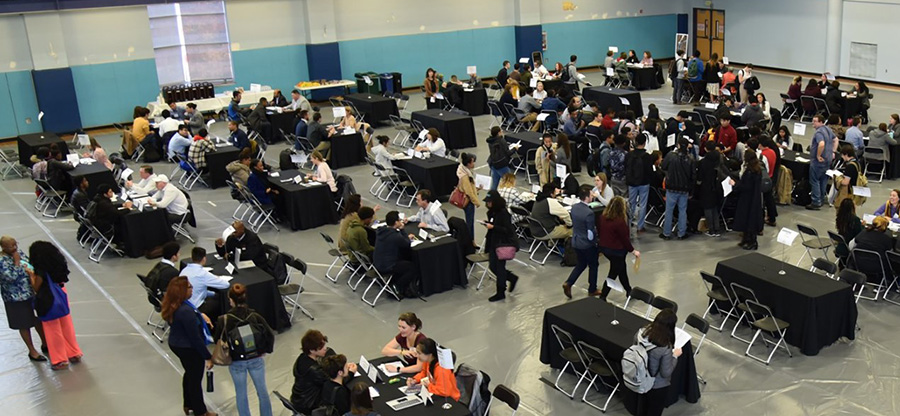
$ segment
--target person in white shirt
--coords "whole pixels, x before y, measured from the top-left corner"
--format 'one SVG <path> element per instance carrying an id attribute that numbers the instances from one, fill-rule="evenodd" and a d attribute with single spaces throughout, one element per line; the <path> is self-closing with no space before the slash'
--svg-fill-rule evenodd
<path id="1" fill-rule="evenodd" d="M 387 148 L 387 144 L 389 140 L 388 136 L 380 135 L 376 137 L 378 144 L 372 147 L 371 151 L 374 157 L 375 163 L 377 164 L 386 170 L 388 174 L 393 173 L 393 168 L 392 161 L 397 158 L 392 154 L 391 154 Z"/>
<path id="2" fill-rule="evenodd" d="M 446 147 L 444 141 L 439 136 L 439 132 L 434 128 L 429 128 L 424 142 L 415 148 L 416 151 L 427 151 L 434 155 L 442 157 L 446 155 Z"/>
<path id="3" fill-rule="evenodd" d="M 549 76 L 549 72 L 540 60 L 539 62 L 535 62 L 535 68 L 533 72 L 533 76 L 539 79 L 543 79 L 548 77 Z"/>
<path id="4" fill-rule="evenodd" d="M 180 124 L 177 131 L 171 138 L 168 145 L 168 157 L 170 160 L 174 160 L 174 156 L 177 154 L 183 158 L 187 158 L 187 151 L 192 143 L 188 127 L 184 124 Z"/>
<path id="5" fill-rule="evenodd" d="M 544 89 L 544 85 L 543 82 L 538 81 L 536 85 L 537 85 L 537 89 L 535 89 L 532 95 L 539 103 L 547 97 L 547 93 Z"/>
<path id="6" fill-rule="evenodd" d="M 337 192 L 336 182 L 334 177 L 332 171 L 322 155 L 318 151 L 314 151 L 310 157 L 313 163 L 316 167 L 316 173 L 309 176 L 312 180 L 327 184 L 333 194 Z"/>
<path id="7" fill-rule="evenodd" d="M 312 111 L 311 106 L 308 100 L 300 94 L 302 93 L 295 89 L 291 91 L 292 101 L 288 106 L 284 107 L 284 110 L 289 111 L 298 111 L 303 110 Z"/>
<path id="8" fill-rule="evenodd" d="M 157 177 L 153 172 L 153 167 L 149 165 L 144 165 L 139 168 L 139 173 L 141 180 L 136 184 L 131 180 L 126 181 L 125 186 L 127 190 L 140 194 L 152 195 L 157 192 L 156 181 Z"/>
<path id="9" fill-rule="evenodd" d="M 436 231 L 449 232 L 449 226 L 446 218 L 441 209 L 441 204 L 433 196 L 430 190 L 423 189 L 417 192 L 415 200 L 419 208 L 417 214 L 408 218 L 408 221 L 419 222 L 418 227 L 431 229 Z"/>
<path id="10" fill-rule="evenodd" d="M 205 269 L 206 261 L 206 250 L 201 247 L 194 247 L 191 252 L 191 262 L 181 270 L 180 275 L 187 277 L 189 282 L 193 288 L 193 293 L 189 301 L 193 305 L 199 310 L 207 315 L 213 322 L 220 314 L 221 306 L 216 298 L 215 293 L 207 289 L 218 289 L 222 290 L 230 288 L 228 280 L 214 275 Z"/>
<path id="11" fill-rule="evenodd" d="M 149 200 L 149 204 L 158 208 L 166 209 L 170 224 L 181 222 L 183 216 L 187 214 L 189 209 L 189 203 L 187 197 L 180 189 L 169 183 L 169 178 L 165 175 L 157 175 L 156 181 L 157 193 Z"/>
<path id="12" fill-rule="evenodd" d="M 602 206 L 607 206 L 615 195 L 611 186 L 608 186 L 607 175 L 602 172 L 596 175 L 594 179 L 595 186 L 592 190 L 591 193 L 593 200 L 599 202 Z"/>
<path id="13" fill-rule="evenodd" d="M 182 124 L 182 122 L 172 117 L 169 110 L 163 110 L 160 115 L 165 119 L 158 124 L 159 133 L 160 137 L 164 136 L 166 133 L 177 130 L 178 126 Z"/>

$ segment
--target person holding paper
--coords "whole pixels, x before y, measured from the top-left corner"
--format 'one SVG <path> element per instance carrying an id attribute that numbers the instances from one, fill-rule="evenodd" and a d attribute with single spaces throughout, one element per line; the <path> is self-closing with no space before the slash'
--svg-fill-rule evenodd
<path id="1" fill-rule="evenodd" d="M 734 229 L 743 233 L 739 246 L 747 250 L 754 250 L 758 249 L 757 236 L 763 229 L 763 218 L 761 180 L 762 170 L 760 161 L 754 151 L 748 149 L 744 155 L 742 173 L 738 181 L 731 180 L 733 191 L 737 194 L 738 202 L 734 220 Z"/>
<path id="2" fill-rule="evenodd" d="M 572 299 L 571 288 L 587 267 L 588 269 L 588 290 L 589 296 L 598 296 L 602 293 L 597 289 L 598 249 L 598 235 L 595 222 L 594 212 L 588 204 L 592 198 L 592 190 L 590 185 L 580 185 L 578 192 L 579 203 L 572 205 L 571 212 L 573 227 L 572 246 L 576 252 L 577 258 L 577 264 L 570 274 L 568 278 L 562 285 L 563 291 L 566 297 Z"/>
<path id="3" fill-rule="evenodd" d="M 545 133 L 542 137 L 542 143 L 535 153 L 535 170 L 537 171 L 539 178 L 539 182 L 541 186 L 551 182 L 555 174 L 556 164 L 556 146 L 553 142 L 553 134 Z"/>
<path id="4" fill-rule="evenodd" d="M 93 158 L 97 162 L 103 165 L 108 169 L 112 170 L 113 165 L 109 159 L 106 152 L 104 150 L 94 137 L 89 137 L 89 144 L 88 148 L 90 152 L 82 154 L 82 157 L 89 158 Z"/>
<path id="5" fill-rule="evenodd" d="M 188 127 L 183 124 L 179 125 L 175 134 L 171 136 L 168 145 L 168 156 L 169 160 L 174 160 L 176 154 L 181 157 L 186 158 L 188 149 L 191 145 L 193 141 L 192 141 Z"/>
<path id="6" fill-rule="evenodd" d="M 856 150 L 849 144 L 844 144 L 841 148 L 841 157 L 844 162 L 844 168 L 841 176 L 835 176 L 833 180 L 838 193 L 833 203 L 836 210 L 840 210 L 840 206 L 843 200 L 848 199 L 853 200 L 853 187 L 857 185 L 857 180 L 861 172 L 859 164 L 856 158 Z"/>
<path id="7" fill-rule="evenodd" d="M 216 276 L 204 269 L 206 262 L 206 250 L 201 247 L 194 247 L 191 252 L 191 262 L 181 270 L 180 275 L 187 277 L 193 289 L 193 294 L 189 300 L 201 312 L 209 316 L 211 320 L 216 320 L 221 313 L 221 308 L 217 297 L 214 292 L 209 291 L 208 289 L 229 289 L 229 283 L 226 279 Z"/>
<path id="8" fill-rule="evenodd" d="M 497 250 L 501 248 L 505 250 L 511 248 L 518 250 L 518 237 L 505 201 L 497 191 L 489 191 L 484 200 L 488 209 L 487 215 L 488 221 L 482 223 L 487 229 L 485 252 L 489 253 L 489 268 L 496 277 L 496 293 L 488 299 L 490 303 L 505 299 L 505 293 L 507 289 L 507 280 L 509 280 L 508 288 L 510 292 L 514 291 L 519 277 L 506 269 L 506 259 L 500 259 Z"/>
<path id="9" fill-rule="evenodd" d="M 417 192 L 415 198 L 416 205 L 420 208 L 414 216 L 408 217 L 407 221 L 414 222 L 418 222 L 418 228 L 426 228 L 442 232 L 449 232 L 449 227 L 447 220 L 442 211 L 440 202 L 438 202 L 429 189 L 422 189 Z"/>
<path id="10" fill-rule="evenodd" d="M 241 254 L 241 258 L 237 261 L 252 260 L 255 266 L 263 269 L 267 269 L 268 258 L 267 258 L 263 244 L 257 234 L 246 228 L 242 221 L 236 219 L 230 226 L 235 230 L 224 240 L 218 237 L 215 241 L 216 250 L 218 255 L 222 257 L 227 261 L 233 263 L 236 250 L 240 248 Z"/>
<path id="11" fill-rule="evenodd" d="M 402 231 L 403 223 L 400 219 L 398 211 L 391 211 L 386 214 L 385 219 L 386 226 L 381 227 L 376 230 L 376 241 L 373 256 L 373 265 L 381 274 L 391 274 L 391 285 L 399 291 L 398 296 L 413 297 L 418 295 L 418 289 L 419 275 L 417 266 L 411 261 L 411 241 L 416 237 L 412 234 L 404 235 Z"/>
<path id="12" fill-rule="evenodd" d="M 197 131 L 205 127 L 205 122 L 203 114 L 197 111 L 197 105 L 191 102 L 187 104 L 187 107 L 185 111 L 185 119 L 186 123 L 192 131 Z"/>
<path id="13" fill-rule="evenodd" d="M 884 204 L 879 206 L 874 212 L 873 215 L 887 218 L 896 223 L 900 223 L 900 190 L 892 189 L 889 194 L 889 199 Z"/>
<path id="14" fill-rule="evenodd" d="M 655 377 L 652 389 L 646 393 L 638 395 L 625 395 L 626 400 L 631 401 L 636 399 L 636 403 L 627 403 L 625 407 L 637 409 L 636 415 L 647 416 L 657 416 L 661 415 L 666 406 L 672 375 L 682 351 L 681 347 L 675 348 L 675 329 L 677 317 L 674 311 L 668 308 L 659 312 L 652 323 L 638 331 L 635 335 L 635 344 L 644 346 L 647 350 L 648 361 L 647 365 L 649 373 Z"/>
<path id="15" fill-rule="evenodd" d="M 371 152 L 374 157 L 375 163 L 385 169 L 386 173 L 391 174 L 393 173 L 392 167 L 393 169 L 392 161 L 396 159 L 395 155 L 389 152 L 388 147 L 389 137 L 384 135 L 375 136 L 378 144 L 371 148 Z"/>
<path id="16" fill-rule="evenodd" d="M 541 111 L 549 111 L 549 116 L 543 121 L 549 126 L 557 126 L 559 114 L 560 113 L 566 110 L 566 106 L 557 96 L 557 91 L 552 90 L 548 90 L 546 98 L 541 101 Z"/>
<path id="17" fill-rule="evenodd" d="M 491 181 L 490 190 L 495 190 L 500 182 L 501 177 L 510 171 L 510 160 L 517 150 L 511 149 L 504 137 L 502 130 L 499 126 L 491 127 L 490 136 L 486 141 L 489 147 L 489 154 L 488 163 L 491 174 Z"/>
<path id="18" fill-rule="evenodd" d="M 425 140 L 418 146 L 416 146 L 415 150 L 420 152 L 425 151 L 429 152 L 434 155 L 443 157 L 446 156 L 446 146 L 444 141 L 440 138 L 440 134 L 436 128 L 429 128 Z"/>
<path id="19" fill-rule="evenodd" d="M 247 181 L 247 187 L 258 201 L 263 205 L 272 205 L 274 196 L 279 194 L 279 190 L 270 188 L 267 178 L 268 174 L 265 170 L 262 160 L 254 159 L 250 161 L 251 172 L 252 172 Z"/>
<path id="20" fill-rule="evenodd" d="M 128 214 L 133 205 L 131 201 L 125 201 L 123 205 L 124 210 L 118 209 L 113 203 L 111 199 L 116 195 L 109 184 L 100 184 L 97 188 L 97 192 L 93 200 L 95 206 L 93 210 L 87 212 L 91 215 L 89 219 L 94 226 L 108 238 L 113 239 L 117 242 L 120 242 L 115 232 L 116 225 L 120 222 L 121 218 Z"/>
<path id="21" fill-rule="evenodd" d="M 460 157 L 460 165 L 458 166 L 456 174 L 458 178 L 457 189 L 464 193 L 469 198 L 469 204 L 463 208 L 465 215 L 466 223 L 469 229 L 470 236 L 473 236 L 473 245 L 474 243 L 474 237 L 475 209 L 480 206 L 478 194 L 478 191 L 482 189 L 480 186 L 476 187 L 474 179 L 475 175 L 473 171 L 475 167 L 475 163 L 477 159 L 475 154 L 463 152 Z"/>
<path id="22" fill-rule="evenodd" d="M 440 84 L 437 78 L 436 71 L 432 68 L 428 68 L 426 71 L 425 78 L 423 82 L 426 105 L 427 109 L 441 108 L 441 103 L 433 96 L 439 92 Z M 505 63 L 505 68 L 508 66 L 508 60 Z M 500 85 L 505 85 L 505 78 L 504 83 Z M 506 70 L 504 68 L 504 75 Z"/>
<path id="23" fill-rule="evenodd" d="M 407 386 L 411 386 L 416 384 L 420 384 L 430 392 L 437 396 L 448 397 L 458 401 L 460 397 L 460 393 L 457 387 L 456 378 L 452 369 L 447 369 L 438 365 L 438 355 L 437 344 L 433 339 L 428 338 L 418 343 L 416 348 L 419 361 L 423 363 L 423 369 L 412 378 L 407 379 Z"/>
<path id="24" fill-rule="evenodd" d="M 398 372 L 406 374 L 417 373 L 422 370 L 422 364 L 417 361 L 417 357 L 416 346 L 427 337 L 421 332 L 422 322 L 415 313 L 409 312 L 401 314 L 398 319 L 398 329 L 399 333 L 384 346 L 381 352 L 383 356 L 394 357 L 399 357 L 412 364 L 404 367 L 396 365 L 387 365 L 386 368 L 389 372 Z"/>
<path id="25" fill-rule="evenodd" d="M 615 196 L 604 210 L 602 214 L 596 217 L 597 227 L 599 237 L 598 242 L 600 252 L 608 259 L 610 264 L 607 276 L 608 280 L 619 280 L 627 295 L 632 291 L 627 274 L 626 257 L 628 253 L 633 253 L 635 257 L 640 258 L 640 252 L 633 247 L 631 243 L 629 227 L 626 219 L 627 215 L 626 200 L 620 196 Z M 610 291 L 610 287 L 604 282 L 600 296 L 605 302 Z"/>
<path id="26" fill-rule="evenodd" d="M 723 180 L 728 179 L 729 172 L 719 151 L 714 141 L 707 141 L 704 145 L 706 149 L 706 155 L 699 161 L 698 175 L 700 183 L 699 192 L 699 197 L 704 213 L 708 230 L 705 235 L 712 237 L 719 237 L 722 231 L 720 223 L 720 210 L 722 206 L 722 202 L 725 196 L 723 188 L 721 184 Z"/>
<path id="27" fill-rule="evenodd" d="M 312 117 L 312 123 L 310 123 L 307 130 L 310 143 L 315 149 L 315 150 L 324 155 L 326 160 L 330 160 L 331 142 L 331 137 L 335 134 L 336 130 L 332 127 L 326 128 L 324 124 L 321 123 L 322 116 L 320 112 L 315 112 Z"/>
<path id="28" fill-rule="evenodd" d="M 199 140 L 194 140 L 188 148 L 188 159 L 200 173 L 207 173 L 208 171 L 206 159 L 206 154 L 210 152 L 215 152 L 216 147 L 208 137 L 208 133 L 205 128 L 201 128 L 198 133 Z"/>
<path id="29" fill-rule="evenodd" d="M 156 176 L 151 165 L 144 165 L 139 168 L 140 181 L 136 184 L 130 179 L 125 182 L 126 189 L 137 194 L 153 195 L 157 191 L 156 186 Z"/>
<path id="30" fill-rule="evenodd" d="M 668 154 L 663 161 L 661 167 L 665 173 L 666 185 L 665 212 L 665 219 L 660 238 L 667 240 L 671 239 L 672 222 L 675 214 L 676 206 L 678 210 L 678 240 L 687 239 L 687 211 L 688 199 L 696 183 L 696 163 L 692 155 L 688 151 L 688 140 L 682 136 L 678 140 L 676 150 Z"/>
<path id="31" fill-rule="evenodd" d="M 171 116 L 170 110 L 164 110 L 160 113 L 164 120 L 157 125 L 160 137 L 165 137 L 166 133 L 172 132 L 177 130 L 179 126 L 183 123 Z"/>
<path id="32" fill-rule="evenodd" d="M 809 210 L 816 210 L 820 209 L 824 202 L 827 192 L 828 177 L 825 171 L 830 168 L 833 156 L 833 148 L 836 136 L 833 131 L 826 126 L 824 116 L 818 114 L 813 117 L 812 125 L 816 130 L 812 139 L 810 147 L 812 155 L 812 160 L 810 160 L 809 177 L 809 181 L 811 186 L 811 204 L 805 208 Z M 872 139 L 870 136 L 870 146 L 872 146 Z"/>
<path id="33" fill-rule="evenodd" d="M 835 244 L 834 253 L 839 261 L 839 266 L 842 268 L 846 267 L 850 253 L 848 245 L 858 235 L 862 232 L 863 227 L 862 222 L 856 214 L 856 206 L 851 199 L 844 199 L 838 206 L 835 222 L 835 228 L 846 244 Z"/>
<path id="34" fill-rule="evenodd" d="M 543 65 L 542 61 L 535 61 L 535 68 L 532 74 L 539 79 L 545 79 L 549 78 L 550 74 L 545 65 Z"/>

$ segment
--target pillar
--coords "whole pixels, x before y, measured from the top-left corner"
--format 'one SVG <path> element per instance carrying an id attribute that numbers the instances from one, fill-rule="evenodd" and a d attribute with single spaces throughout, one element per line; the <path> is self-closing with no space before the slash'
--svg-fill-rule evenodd
<path id="1" fill-rule="evenodd" d="M 516 62 L 522 58 L 531 58 L 531 53 L 535 51 L 541 51 L 542 43 L 542 30 L 540 14 L 540 5 L 539 0 L 513 0 L 515 13 L 515 47 L 516 55 L 515 59 L 510 61 Z"/>
<path id="2" fill-rule="evenodd" d="M 840 73 L 841 38 L 843 11 L 843 0 L 828 0 L 826 26 L 826 33 L 825 72 L 830 72 L 836 76 Z"/>
<path id="3" fill-rule="evenodd" d="M 305 14 L 308 42 L 306 46 L 308 69 L 310 80 L 342 80 L 342 75 L 339 44 L 336 35 L 336 31 L 334 2 L 330 1 L 310 0 L 305 0 L 306 14 Z M 322 100 L 334 94 L 338 89 L 315 90 L 312 95 L 314 100 Z M 342 86 L 339 91 L 344 91 Z"/>

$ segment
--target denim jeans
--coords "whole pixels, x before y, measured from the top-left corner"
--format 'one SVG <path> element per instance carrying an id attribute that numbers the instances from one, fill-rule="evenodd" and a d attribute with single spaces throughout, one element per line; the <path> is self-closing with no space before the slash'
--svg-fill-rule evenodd
<path id="1" fill-rule="evenodd" d="M 628 200 L 629 205 L 628 208 L 630 215 L 630 224 L 637 223 L 637 229 L 641 231 L 644 227 L 644 222 L 646 214 L 649 191 L 649 183 L 648 185 L 634 186 L 628 186 L 629 197 Z"/>
<path id="2" fill-rule="evenodd" d="M 493 191 L 497 189 L 499 182 L 503 175 L 510 172 L 510 169 L 507 165 L 499 169 L 492 168 L 490 169 L 491 173 L 491 185 L 490 190 Z"/>
<path id="3" fill-rule="evenodd" d="M 586 268 L 588 268 L 588 279 L 589 285 L 588 290 L 590 294 L 597 290 L 597 282 L 599 249 L 596 245 L 592 245 L 590 248 L 584 249 L 575 249 L 577 257 L 577 263 L 566 282 L 570 286 L 574 285 L 574 284 Z"/>
<path id="4" fill-rule="evenodd" d="M 229 371 L 232 377 L 235 389 L 238 414 L 241 416 L 251 416 L 247 394 L 247 376 L 248 372 L 254 384 L 257 394 L 259 402 L 259 411 L 261 416 L 271 416 L 273 413 L 265 378 L 265 364 L 262 356 L 254 359 L 238 361 L 235 359 L 229 367 Z"/>
<path id="5" fill-rule="evenodd" d="M 464 209 L 466 223 L 469 229 L 470 235 L 473 241 L 477 241 L 475 237 L 474 229 L 475 217 L 475 213 L 476 209 L 475 204 L 470 202 Z"/>
<path id="6" fill-rule="evenodd" d="M 809 180 L 811 188 L 811 197 L 813 205 L 822 205 L 827 191 L 828 177 L 826 171 L 829 165 L 823 164 L 816 164 L 810 163 Z"/>
<path id="7" fill-rule="evenodd" d="M 685 80 L 683 79 L 673 78 L 673 103 L 677 104 L 681 102 L 680 101 Z"/>
<path id="8" fill-rule="evenodd" d="M 664 225 L 662 231 L 665 236 L 670 236 L 671 232 L 674 209 L 677 204 L 678 210 L 678 237 L 682 237 L 685 235 L 687 226 L 687 215 L 688 193 L 675 191 L 667 191 L 666 196 L 666 209 Z"/>

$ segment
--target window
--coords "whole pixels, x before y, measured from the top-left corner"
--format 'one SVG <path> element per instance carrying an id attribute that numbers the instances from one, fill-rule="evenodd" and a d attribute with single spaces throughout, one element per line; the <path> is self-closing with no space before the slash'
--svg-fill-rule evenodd
<path id="1" fill-rule="evenodd" d="M 197 2 L 147 5 L 159 84 L 162 86 L 185 83 L 207 81 L 216 84 L 224 84 L 233 82 L 233 73 L 224 1 L 201 1 Z"/>

